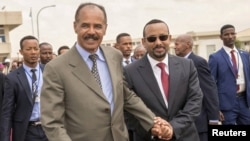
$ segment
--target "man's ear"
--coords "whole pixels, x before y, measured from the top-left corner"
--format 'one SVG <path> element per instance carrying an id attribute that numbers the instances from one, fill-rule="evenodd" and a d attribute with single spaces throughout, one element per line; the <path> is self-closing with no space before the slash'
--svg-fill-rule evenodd
<path id="1" fill-rule="evenodd" d="M 77 25 L 76 21 L 74 21 L 73 26 L 75 33 L 77 33 L 76 27 L 77 29 Z"/>

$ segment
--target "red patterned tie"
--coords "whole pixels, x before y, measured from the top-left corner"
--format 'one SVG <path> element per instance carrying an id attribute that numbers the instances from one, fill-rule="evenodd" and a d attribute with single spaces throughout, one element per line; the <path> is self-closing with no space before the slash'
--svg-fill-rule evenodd
<path id="1" fill-rule="evenodd" d="M 168 99 L 168 91 L 169 87 L 168 80 L 168 75 L 165 70 L 165 63 L 158 63 L 157 65 L 161 70 L 161 79 L 164 92 L 167 99 Z"/>
<path id="2" fill-rule="evenodd" d="M 230 50 L 232 51 L 229 53 L 231 53 L 232 63 L 233 69 L 235 76 L 236 80 L 238 77 L 238 72 L 237 65 L 236 58 L 234 54 L 234 50 Z M 239 89 L 239 85 L 237 85 L 237 92 Z"/>

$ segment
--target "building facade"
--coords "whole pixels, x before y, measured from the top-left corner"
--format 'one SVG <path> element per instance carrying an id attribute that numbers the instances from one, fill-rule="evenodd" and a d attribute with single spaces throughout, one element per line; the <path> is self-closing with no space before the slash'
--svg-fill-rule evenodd
<path id="1" fill-rule="evenodd" d="M 5 58 L 10 58 L 10 59 L 15 57 L 17 56 L 11 56 L 12 49 L 9 34 L 10 31 L 15 29 L 17 27 L 22 24 L 22 13 L 20 12 L 12 12 L 2 11 L 4 12 L 0 12 L 0 62 L 3 62 Z M 199 32 L 195 32 L 191 31 L 193 32 L 188 32 L 186 33 L 192 35 L 194 42 L 193 51 L 197 54 L 205 58 L 206 59 L 208 59 L 209 55 L 222 47 L 222 42 L 219 36 L 221 36 L 220 35 L 219 31 Z M 250 51 L 250 28 L 237 32 L 237 38 L 238 46 L 242 49 L 248 51 Z M 115 40 L 106 40 L 102 42 L 102 46 L 110 47 L 114 47 L 114 46 L 116 42 Z M 174 52 L 174 42 L 177 36 L 178 35 L 172 35 L 172 41 L 170 45 L 170 51 L 168 51 L 172 54 L 176 54 Z M 133 41 L 133 46 L 134 48 L 139 45 L 141 44 L 141 38 L 134 38 Z"/>
<path id="2" fill-rule="evenodd" d="M 2 62 L 7 58 L 11 58 L 11 52 L 12 50 L 10 40 L 9 32 L 17 27 L 22 24 L 22 13 L 20 12 L 12 12 L 2 11 L 4 12 L 0 12 L 0 62 Z"/>

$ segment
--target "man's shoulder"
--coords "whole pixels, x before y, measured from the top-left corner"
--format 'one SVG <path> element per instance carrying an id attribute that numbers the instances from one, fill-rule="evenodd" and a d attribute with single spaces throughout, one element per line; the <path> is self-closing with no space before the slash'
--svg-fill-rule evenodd
<path id="1" fill-rule="evenodd" d="M 249 56 L 250 54 L 250 53 L 244 50 L 240 49 L 238 50 L 240 54 L 243 54 Z"/>
<path id="2" fill-rule="evenodd" d="M 198 55 L 193 53 L 192 56 L 191 54 L 189 58 L 193 60 L 195 62 L 207 62 L 206 59 L 201 56 Z"/>
<path id="3" fill-rule="evenodd" d="M 169 54 L 170 55 L 168 55 L 170 60 L 168 61 L 173 61 L 181 63 L 185 63 L 190 62 L 190 60 L 183 57 L 178 56 Z"/>

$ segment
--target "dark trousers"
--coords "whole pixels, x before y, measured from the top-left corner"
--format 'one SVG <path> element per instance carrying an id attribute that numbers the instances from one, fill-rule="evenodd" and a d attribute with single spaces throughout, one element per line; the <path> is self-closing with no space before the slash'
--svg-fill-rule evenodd
<path id="1" fill-rule="evenodd" d="M 199 135 L 200 141 L 208 141 L 208 133 L 206 132 L 203 132 L 199 133 Z"/>
<path id="2" fill-rule="evenodd" d="M 41 125 L 36 126 L 30 125 L 29 124 L 26 134 L 25 141 L 48 141 L 48 140 L 43 130 Z"/>

